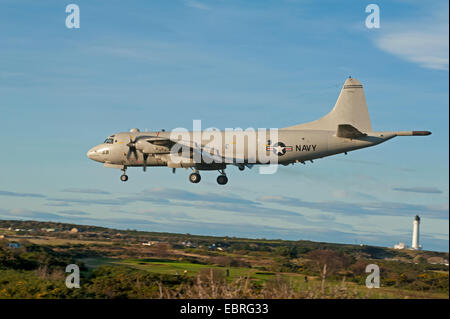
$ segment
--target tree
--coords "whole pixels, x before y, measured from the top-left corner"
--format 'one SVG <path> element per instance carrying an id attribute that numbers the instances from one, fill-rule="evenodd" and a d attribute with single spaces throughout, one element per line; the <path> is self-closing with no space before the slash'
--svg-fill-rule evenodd
<path id="1" fill-rule="evenodd" d="M 307 254 L 307 257 L 312 260 L 315 265 L 318 272 L 322 274 L 326 264 L 326 273 L 332 275 L 330 274 L 334 274 L 340 270 L 344 269 L 349 266 L 350 262 L 350 258 L 349 258 L 344 254 L 341 255 L 335 252 L 328 250 L 316 250 L 311 252 Z"/>

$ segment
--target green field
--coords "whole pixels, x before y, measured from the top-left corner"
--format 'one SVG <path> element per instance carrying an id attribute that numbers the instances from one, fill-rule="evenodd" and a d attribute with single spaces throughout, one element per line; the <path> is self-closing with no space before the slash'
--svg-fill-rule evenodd
<path id="1" fill-rule="evenodd" d="M 104 265 L 121 265 L 137 269 L 156 274 L 160 274 L 195 277 L 202 271 L 213 269 L 221 271 L 225 277 L 228 268 L 230 276 L 226 277 L 227 281 L 232 281 L 241 278 L 248 278 L 252 281 L 262 284 L 267 281 L 273 280 L 279 276 L 290 282 L 296 290 L 319 290 L 321 286 L 321 278 L 307 275 L 308 281 L 304 281 L 306 276 L 294 273 L 280 273 L 266 272 L 256 269 L 241 267 L 229 267 L 183 262 L 167 259 L 150 258 L 132 259 L 117 260 L 113 258 L 94 258 L 83 260 L 88 267 L 98 267 Z M 382 287 L 378 289 L 369 289 L 351 282 L 344 282 L 345 289 L 352 291 L 354 297 L 379 299 L 388 298 L 433 298 L 444 299 L 448 298 L 448 294 L 444 293 L 435 293 L 406 290 L 399 291 L 398 289 L 386 287 Z M 326 290 L 342 288 L 343 281 L 328 280 Z"/>
<path id="2" fill-rule="evenodd" d="M 255 268 L 241 267 L 227 267 L 194 263 L 176 261 L 176 260 L 152 258 L 132 259 L 126 259 L 120 260 L 113 258 L 85 258 L 80 260 L 89 268 L 95 268 L 104 265 L 123 265 L 153 273 L 173 275 L 180 275 L 193 277 L 197 275 L 200 271 L 210 269 L 216 269 L 222 271 L 225 277 L 228 271 L 229 275 L 227 279 L 231 280 L 242 277 L 258 280 L 267 280 L 274 277 L 276 274 L 272 272 L 265 272 Z M 286 277 L 299 277 L 299 274 L 282 274 Z"/>

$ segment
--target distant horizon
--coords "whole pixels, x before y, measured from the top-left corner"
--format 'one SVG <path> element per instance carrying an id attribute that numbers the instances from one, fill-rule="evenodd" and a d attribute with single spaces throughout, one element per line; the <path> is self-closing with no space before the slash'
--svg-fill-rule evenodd
<path id="1" fill-rule="evenodd" d="M 123 231 L 134 231 L 148 233 L 152 233 L 171 234 L 188 236 L 209 237 L 224 238 L 246 239 L 250 239 L 270 241 L 275 240 L 293 242 L 306 241 L 318 243 L 334 244 L 338 245 L 365 246 L 377 247 L 386 248 L 392 249 L 400 251 L 404 250 L 421 251 L 429 251 L 443 253 L 449 253 L 449 251 L 445 251 L 422 249 L 417 250 L 415 249 L 411 249 L 408 244 L 408 248 L 402 249 L 396 249 L 392 246 L 381 246 L 362 243 L 335 242 L 323 241 L 318 241 L 302 239 L 292 239 L 257 237 L 245 237 L 239 236 L 217 235 L 207 235 L 195 233 L 188 233 L 172 232 L 145 230 L 133 229 L 113 228 L 101 225 L 85 224 L 68 223 L 64 222 L 50 221 L 32 220 L 15 220 L 1 219 L 0 220 L 7 222 L 11 221 L 12 222 L 29 222 L 52 223 L 63 224 L 75 226 L 88 226 L 104 228 L 112 230 Z"/>

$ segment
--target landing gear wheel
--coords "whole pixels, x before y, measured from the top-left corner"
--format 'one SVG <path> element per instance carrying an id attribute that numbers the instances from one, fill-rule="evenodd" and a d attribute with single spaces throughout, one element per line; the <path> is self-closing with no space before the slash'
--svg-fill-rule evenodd
<path id="1" fill-rule="evenodd" d="M 245 170 L 245 166 L 243 165 L 239 165 L 238 167 L 240 171 L 244 171 Z"/>
<path id="2" fill-rule="evenodd" d="M 219 175 L 217 178 L 217 183 L 221 185 L 223 185 L 227 184 L 228 180 L 227 176 L 225 175 Z"/>
<path id="3" fill-rule="evenodd" d="M 126 182 L 128 180 L 128 176 L 124 174 L 120 176 L 121 181 Z"/>
<path id="4" fill-rule="evenodd" d="M 189 176 L 189 178 L 190 182 L 195 183 L 199 183 L 201 179 L 201 178 L 200 174 L 196 173 L 191 173 Z"/>

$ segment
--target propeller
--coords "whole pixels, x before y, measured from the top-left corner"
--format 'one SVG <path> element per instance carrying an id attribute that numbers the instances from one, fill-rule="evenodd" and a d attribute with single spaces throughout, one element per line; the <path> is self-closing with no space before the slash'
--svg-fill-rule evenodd
<path id="1" fill-rule="evenodd" d="M 143 154 L 143 171 L 146 172 L 147 160 L 147 159 L 149 155 L 150 154 L 144 153 Z"/>
<path id="2" fill-rule="evenodd" d="M 130 135 L 130 142 L 126 144 L 129 148 L 129 149 L 126 155 L 126 158 L 129 160 L 131 156 L 132 153 L 137 161 L 138 156 L 137 158 L 136 141 L 136 139 L 133 141 L 132 137 Z"/>
<path id="3" fill-rule="evenodd" d="M 136 146 L 138 142 L 139 138 L 140 137 L 136 137 L 133 141 L 132 136 L 130 136 L 130 142 L 126 144 L 129 148 L 128 153 L 127 151 L 126 158 L 129 159 L 130 159 L 132 153 L 137 161 L 138 158 L 137 152 L 137 148 Z M 143 154 L 143 170 L 145 173 L 147 165 L 147 161 L 149 154 L 147 153 L 145 153 L 141 150 L 140 150 Z"/>

